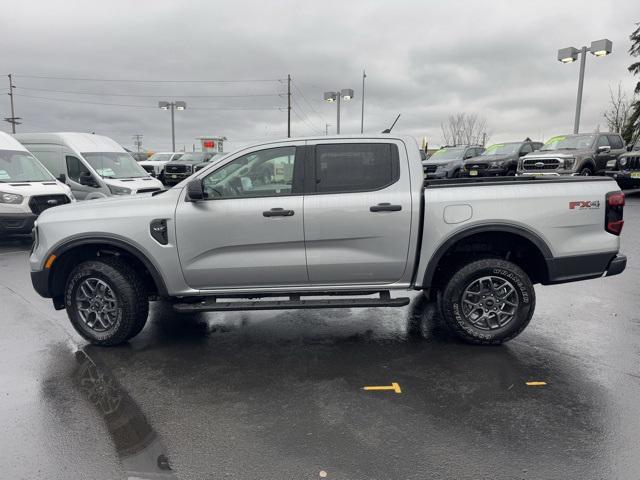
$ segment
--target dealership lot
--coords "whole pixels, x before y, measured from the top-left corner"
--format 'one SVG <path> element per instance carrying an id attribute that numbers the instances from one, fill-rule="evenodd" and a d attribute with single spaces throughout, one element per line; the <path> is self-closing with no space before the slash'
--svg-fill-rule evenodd
<path id="1" fill-rule="evenodd" d="M 156 301 L 145 331 L 126 345 L 113 348 L 88 347 L 70 328 L 65 312 L 56 312 L 32 290 L 26 261 L 30 244 L 17 238 L 0 242 L 0 299 L 2 307 L 0 422 L 6 427 L 0 443 L 5 478 L 120 478 L 127 474 L 147 478 L 301 478 L 370 479 L 407 478 L 636 478 L 640 469 L 639 418 L 640 370 L 637 358 L 640 341 L 639 282 L 640 195 L 627 199 L 621 250 L 629 259 L 627 270 L 619 276 L 551 287 L 536 287 L 539 303 L 530 327 L 518 338 L 500 347 L 476 347 L 457 342 L 437 324 L 419 325 L 424 302 L 418 294 L 405 309 L 380 309 L 212 313 L 178 316 Z M 396 382 L 401 390 L 364 391 L 364 386 L 389 386 Z"/>

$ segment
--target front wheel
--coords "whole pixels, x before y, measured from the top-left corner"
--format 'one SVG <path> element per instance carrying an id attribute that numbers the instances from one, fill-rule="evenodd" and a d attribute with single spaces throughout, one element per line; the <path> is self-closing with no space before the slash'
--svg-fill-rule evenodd
<path id="1" fill-rule="evenodd" d="M 125 342 L 139 333 L 145 325 L 148 314 L 148 295 L 144 284 L 134 269 L 123 260 L 117 257 L 107 258 L 82 262 L 74 269 L 67 279 L 65 291 L 65 307 L 72 325 L 82 337 L 97 345 L 111 346 Z"/>
<path id="2" fill-rule="evenodd" d="M 580 176 L 592 176 L 593 174 L 593 170 L 589 167 L 585 167 L 580 170 Z"/>
<path id="3" fill-rule="evenodd" d="M 514 263 L 499 259 L 481 259 L 465 265 L 455 272 L 446 285 L 441 300 L 441 309 L 445 322 L 458 337 L 467 342 L 477 344 L 500 344 L 519 335 L 529 323 L 535 308 L 535 291 L 527 274 Z"/>

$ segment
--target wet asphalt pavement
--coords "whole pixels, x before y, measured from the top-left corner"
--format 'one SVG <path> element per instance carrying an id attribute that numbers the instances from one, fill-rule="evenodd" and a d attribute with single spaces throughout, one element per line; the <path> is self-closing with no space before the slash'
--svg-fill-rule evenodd
<path id="1" fill-rule="evenodd" d="M 64 312 L 55 312 L 49 301 L 38 297 L 30 285 L 27 261 L 29 244 L 16 239 L 0 241 L 0 424 L 0 479 L 37 478 L 317 479 L 640 479 L 640 296 L 640 195 L 627 198 L 622 248 L 629 260 L 626 272 L 615 277 L 549 287 L 537 287 L 537 310 L 529 327 L 520 337 L 501 347 L 479 347 L 459 343 L 436 324 L 421 323 L 424 303 L 418 294 L 407 308 L 219 313 L 178 316 L 162 303 L 155 302 L 146 329 L 128 344 L 114 349 L 90 347 L 71 329 Z M 396 381 L 403 392 L 361 390 L 364 385 L 388 385 Z M 526 386 L 529 381 L 548 382 L 545 386 Z"/>

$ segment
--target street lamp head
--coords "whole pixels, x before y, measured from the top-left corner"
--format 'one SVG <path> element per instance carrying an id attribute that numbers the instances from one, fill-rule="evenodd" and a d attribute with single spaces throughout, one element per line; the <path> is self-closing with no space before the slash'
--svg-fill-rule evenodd
<path id="1" fill-rule="evenodd" d="M 175 105 L 176 110 L 185 110 L 186 108 L 186 102 L 182 101 L 177 101 L 176 100 Z"/>
<path id="2" fill-rule="evenodd" d="M 600 39 L 602 40 L 593 41 L 589 50 L 595 56 L 599 57 L 609 55 L 612 51 L 612 42 L 607 39 Z"/>
<path id="3" fill-rule="evenodd" d="M 340 93 L 341 93 L 342 98 L 346 101 L 351 100 L 354 96 L 354 90 L 352 89 L 342 89 Z"/>
<path id="4" fill-rule="evenodd" d="M 169 102 L 163 101 L 159 101 L 158 105 L 160 109 L 167 110 L 168 110 L 170 106 Z"/>
<path id="5" fill-rule="evenodd" d="M 558 50 L 558 60 L 563 63 L 571 63 L 577 60 L 579 51 L 573 47 L 563 48 Z"/>
<path id="6" fill-rule="evenodd" d="M 324 100 L 331 103 L 337 100 L 338 94 L 337 92 L 324 92 Z"/>

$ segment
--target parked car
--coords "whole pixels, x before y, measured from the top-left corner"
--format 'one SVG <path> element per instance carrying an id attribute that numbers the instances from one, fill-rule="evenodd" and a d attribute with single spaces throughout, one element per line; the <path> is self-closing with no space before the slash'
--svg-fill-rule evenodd
<path id="1" fill-rule="evenodd" d="M 426 160 L 422 162 L 425 175 L 427 179 L 452 178 L 458 177 L 463 167 L 464 160 L 480 155 L 485 149 L 478 145 L 460 145 L 458 146 L 450 146 L 444 147 L 438 150 Z"/>
<path id="2" fill-rule="evenodd" d="M 540 148 L 543 144 L 541 142 L 523 141 L 525 142 L 512 142 L 493 144 L 487 148 L 478 156 L 465 160 L 462 172 L 462 176 L 515 176 L 517 169 L 519 158 Z"/>
<path id="3" fill-rule="evenodd" d="M 164 183 L 168 186 L 173 186 L 192 175 L 191 174 L 203 168 L 214 158 L 219 158 L 223 155 L 216 152 L 194 152 L 190 153 L 186 153 L 177 160 L 173 160 L 165 165 L 165 178 Z"/>
<path id="4" fill-rule="evenodd" d="M 626 267 L 626 257 L 618 253 L 625 196 L 611 178 L 521 178 L 515 177 L 424 181 L 419 148 L 413 137 L 383 135 L 352 138 L 338 136 L 285 140 L 250 146 L 209 164 L 188 181 L 154 196 L 105 202 L 87 202 L 45 211 L 37 222 L 37 239 L 30 258 L 32 284 L 43 297 L 52 298 L 56 309 L 66 308 L 73 328 L 95 345 L 117 345 L 140 333 L 148 317 L 148 299 L 163 298 L 173 303 L 175 312 L 354 307 L 396 307 L 408 305 L 410 297 L 391 298 L 391 290 L 421 290 L 432 303 L 437 297 L 440 315 L 458 336 L 471 343 L 498 344 L 517 336 L 529 323 L 535 307 L 534 283 L 552 284 L 618 274 Z"/>
<path id="5" fill-rule="evenodd" d="M 550 138 L 538 151 L 522 157 L 518 165 L 518 175 L 577 175 L 588 176 L 604 174 L 608 164 L 615 163 L 618 157 L 626 151 L 624 141 L 618 133 L 591 133 L 587 134 L 561 135 Z"/>
<path id="6" fill-rule="evenodd" d="M 46 209 L 75 201 L 73 194 L 68 186 L 56 180 L 52 174 L 22 145 L 12 137 L 4 132 L 0 132 L 0 236 L 11 234 L 24 234 L 31 233 L 36 217 Z"/>
<path id="7" fill-rule="evenodd" d="M 150 157 L 144 152 L 129 152 L 131 155 L 137 162 L 145 161 Z"/>
<path id="8" fill-rule="evenodd" d="M 56 177 L 60 179 L 64 174 L 64 180 L 78 200 L 88 200 L 116 195 L 127 195 L 159 191 L 164 188 L 160 182 L 152 177 L 116 142 L 109 137 L 87 133 L 71 132 L 61 132 L 59 133 L 26 133 L 16 134 L 15 138 L 20 142 Z"/>
<path id="9" fill-rule="evenodd" d="M 621 188 L 640 188 L 640 138 L 638 138 L 633 146 L 629 150 L 629 151 L 619 156 L 618 160 L 615 163 L 612 170 L 608 170 L 605 174 L 613 178 L 617 181 Z"/>
<path id="10" fill-rule="evenodd" d="M 139 162 L 139 165 L 143 167 L 150 175 L 159 179 L 164 184 L 164 166 L 170 161 L 176 160 L 180 159 L 184 152 L 157 152 L 147 159 L 147 160 Z"/>

